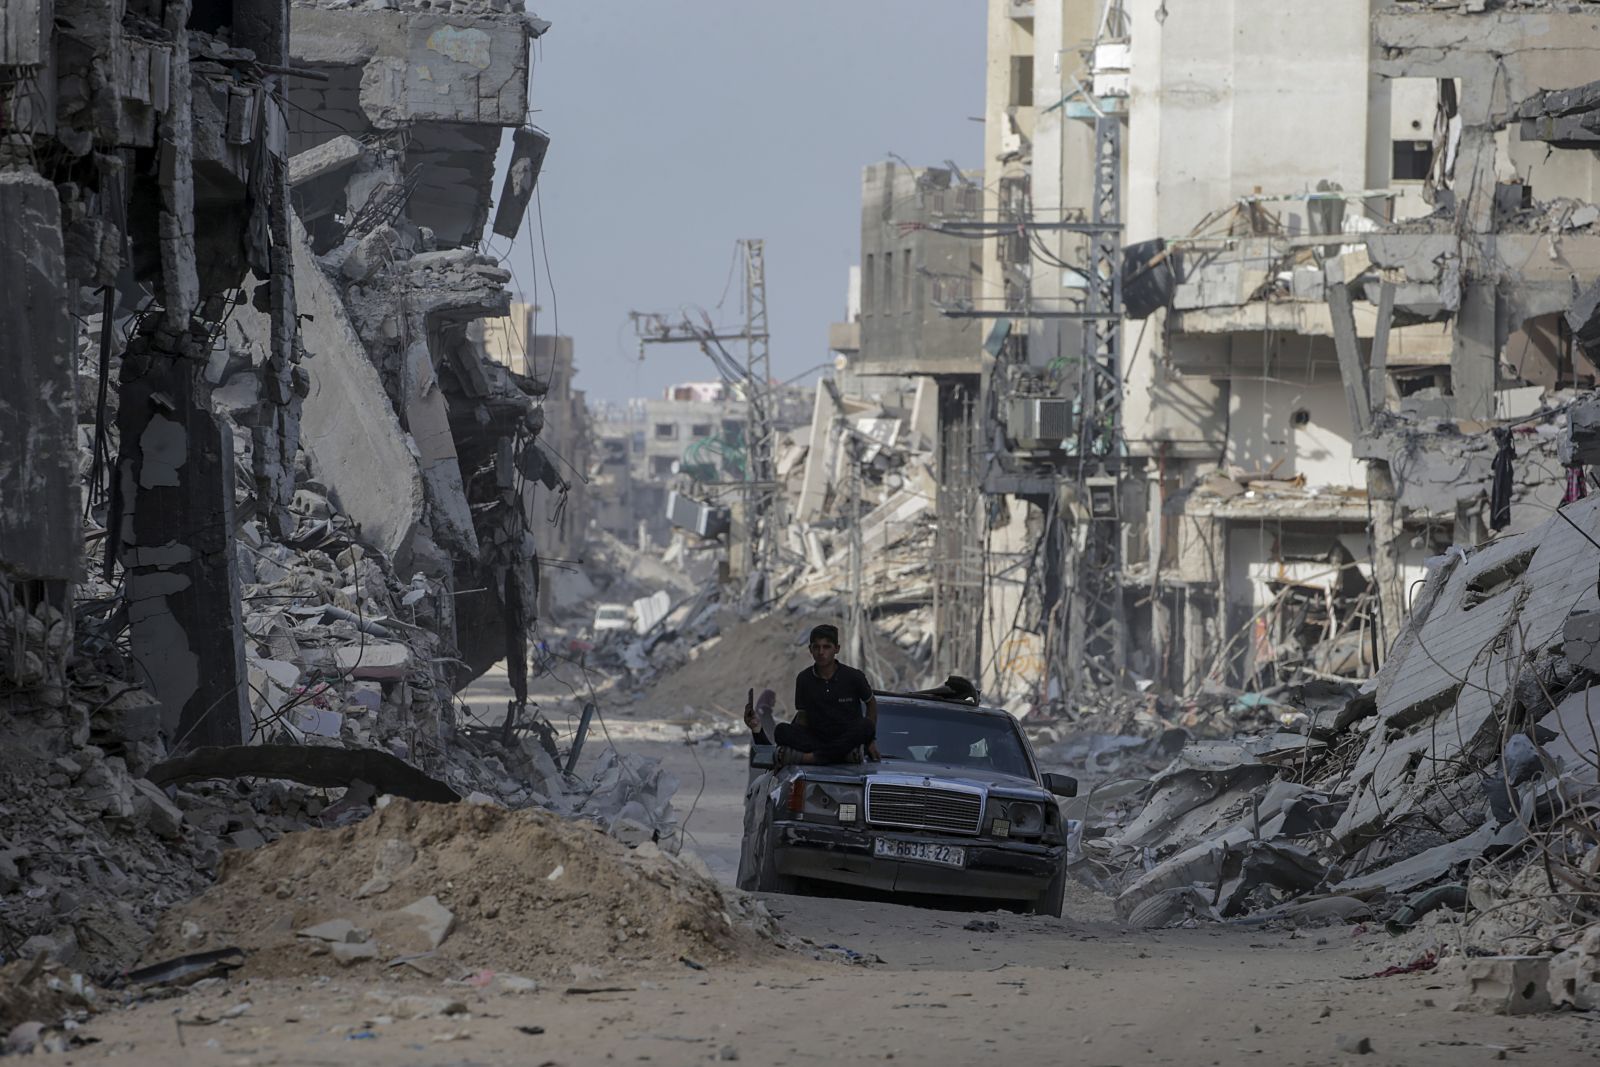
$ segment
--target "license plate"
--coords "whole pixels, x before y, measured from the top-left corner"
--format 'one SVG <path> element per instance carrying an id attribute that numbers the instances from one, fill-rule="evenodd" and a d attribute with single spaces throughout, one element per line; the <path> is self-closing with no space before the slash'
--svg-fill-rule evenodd
<path id="1" fill-rule="evenodd" d="M 880 838 L 874 838 L 874 853 L 876 857 L 916 861 L 963 869 L 965 862 L 965 851 L 962 847 L 931 843 Z"/>

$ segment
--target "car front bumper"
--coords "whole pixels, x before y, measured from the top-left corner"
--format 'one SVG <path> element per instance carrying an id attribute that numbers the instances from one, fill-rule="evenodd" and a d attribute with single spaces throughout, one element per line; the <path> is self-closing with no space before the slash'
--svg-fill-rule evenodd
<path id="1" fill-rule="evenodd" d="M 1002 844 L 967 837 L 856 829 L 798 823 L 777 823 L 774 828 L 774 862 L 780 874 L 896 892 L 1034 901 L 1043 895 L 1051 880 L 1062 870 L 1066 848 L 1015 841 Z M 966 850 L 966 866 L 959 869 L 924 862 L 878 857 L 873 854 L 874 837 L 957 846 Z"/>

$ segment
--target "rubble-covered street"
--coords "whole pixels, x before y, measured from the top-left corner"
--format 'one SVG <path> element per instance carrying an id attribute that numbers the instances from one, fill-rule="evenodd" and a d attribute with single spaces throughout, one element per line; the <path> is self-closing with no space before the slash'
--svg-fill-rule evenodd
<path id="1" fill-rule="evenodd" d="M 887 0 L 787 8 L 482 0 L 6 0 L 0 16 L 0 436 L 0 1058 L 217 1065 L 1070 1060 L 1087 1064 L 1595 1063 L 1600 1016 L 1600 242 L 1600 4 L 1594 0 Z"/>

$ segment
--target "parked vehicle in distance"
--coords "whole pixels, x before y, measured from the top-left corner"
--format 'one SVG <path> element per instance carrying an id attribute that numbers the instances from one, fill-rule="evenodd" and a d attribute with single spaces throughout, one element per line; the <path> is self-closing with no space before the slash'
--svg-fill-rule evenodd
<path id="1" fill-rule="evenodd" d="M 878 744 L 882 760 L 855 764 L 773 767 L 775 751 L 768 745 L 752 748 L 752 765 L 771 770 L 754 780 L 748 793 L 738 881 L 741 889 L 789 893 L 804 892 L 810 882 L 830 882 L 888 891 L 1016 902 L 1035 912 L 1060 916 L 1067 876 L 1068 827 L 1055 798 L 1076 796 L 1077 782 L 1071 776 L 1039 772 L 1031 747 L 1015 718 L 1003 710 L 919 695 L 878 693 Z"/>
<path id="2" fill-rule="evenodd" d="M 619 603 L 603 603 L 597 606 L 592 629 L 597 635 L 608 631 L 627 630 L 632 628 L 631 610 L 628 605 Z"/>

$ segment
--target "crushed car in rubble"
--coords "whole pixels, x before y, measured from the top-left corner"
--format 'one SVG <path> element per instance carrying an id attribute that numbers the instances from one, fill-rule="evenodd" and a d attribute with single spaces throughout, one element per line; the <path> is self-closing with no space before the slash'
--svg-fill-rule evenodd
<path id="1" fill-rule="evenodd" d="M 1055 798 L 1076 795 L 1075 778 L 1040 772 L 1028 742 L 1015 719 L 1005 711 L 952 700 L 880 692 L 877 699 L 879 762 L 773 768 L 773 749 L 755 745 L 751 765 L 771 771 L 755 776 L 746 795 L 746 815 L 738 881 L 742 889 L 794 893 L 816 881 L 903 893 L 926 894 L 1017 903 L 1040 914 L 1061 915 L 1070 833 Z"/>

